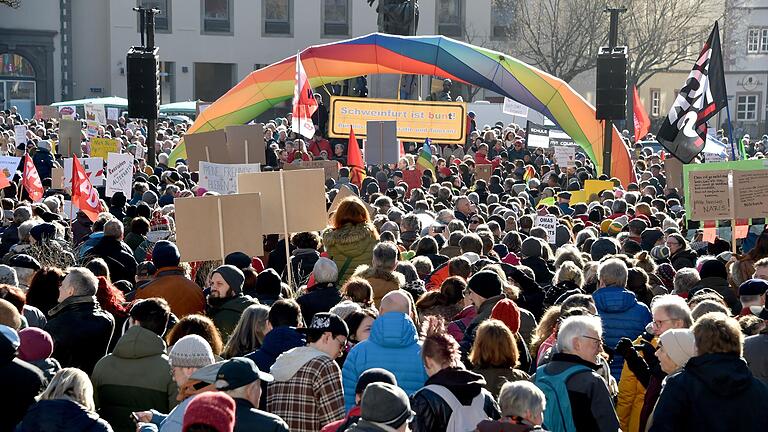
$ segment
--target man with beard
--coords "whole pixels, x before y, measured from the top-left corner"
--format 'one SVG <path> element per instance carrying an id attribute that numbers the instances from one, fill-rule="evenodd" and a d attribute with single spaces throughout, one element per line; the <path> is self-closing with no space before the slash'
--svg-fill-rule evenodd
<path id="1" fill-rule="evenodd" d="M 237 324 L 244 310 L 251 305 L 260 304 L 255 299 L 242 293 L 245 277 L 241 270 L 231 265 L 221 265 L 213 272 L 211 278 L 211 290 L 208 296 L 208 314 L 220 332 L 223 340 L 227 340 Z"/>

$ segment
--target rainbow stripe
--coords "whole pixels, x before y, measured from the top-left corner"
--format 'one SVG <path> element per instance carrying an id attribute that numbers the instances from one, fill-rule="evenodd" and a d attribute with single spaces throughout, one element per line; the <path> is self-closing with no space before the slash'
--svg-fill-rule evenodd
<path id="1" fill-rule="evenodd" d="M 414 74 L 439 76 L 481 87 L 515 100 L 543 114 L 574 139 L 602 172 L 603 158 L 603 124 L 595 119 L 595 108 L 563 81 L 505 54 L 440 36 L 415 36 L 407 37 L 375 33 L 351 39 L 307 48 L 300 55 L 313 88 L 340 80 L 371 74 Z M 296 55 L 251 73 L 201 114 L 189 131 L 200 132 L 221 129 L 228 125 L 244 124 L 254 119 L 274 105 L 291 98 L 293 94 Z M 629 153 L 614 126 L 613 137 L 611 173 L 625 185 L 635 180 Z M 171 164 L 178 157 L 184 157 L 186 153 L 182 143 L 171 155 Z"/>

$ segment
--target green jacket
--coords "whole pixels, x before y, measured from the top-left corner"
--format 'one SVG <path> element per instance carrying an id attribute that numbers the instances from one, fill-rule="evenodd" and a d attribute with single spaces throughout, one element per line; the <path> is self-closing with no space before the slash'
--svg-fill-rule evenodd
<path id="1" fill-rule="evenodd" d="M 226 342 L 236 326 L 244 310 L 252 305 L 260 304 L 257 300 L 247 295 L 238 295 L 228 300 L 222 304 L 209 305 L 208 315 L 213 321 L 220 333 L 223 341 Z"/>
<path id="2" fill-rule="evenodd" d="M 176 404 L 177 386 L 172 377 L 168 356 L 165 354 L 166 346 L 162 338 L 153 332 L 140 326 L 134 326 L 129 328 L 118 341 L 113 352 L 99 360 L 95 367 L 91 377 L 94 389 L 94 398 L 99 415 L 110 423 L 116 432 L 132 432 L 136 430 L 136 426 L 129 417 L 131 412 L 148 410 L 153 408 L 163 412 L 169 412 Z"/>
<path id="3" fill-rule="evenodd" d="M 362 265 L 366 265 L 370 266 L 372 262 L 372 253 L 373 249 L 378 242 L 378 236 L 373 227 L 365 224 L 351 225 L 353 224 L 347 224 L 338 229 L 334 229 L 330 228 L 323 232 L 323 244 L 328 255 L 336 264 L 339 271 L 339 278 L 337 286 L 342 286 L 347 279 L 349 279 L 357 268 Z M 348 259 L 349 263 L 345 271 L 343 269 Z"/>

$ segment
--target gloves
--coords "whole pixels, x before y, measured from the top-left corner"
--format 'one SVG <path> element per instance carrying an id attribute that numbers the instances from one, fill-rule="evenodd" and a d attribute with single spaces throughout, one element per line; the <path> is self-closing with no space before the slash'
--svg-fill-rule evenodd
<path id="1" fill-rule="evenodd" d="M 656 348 L 649 342 L 643 339 L 638 347 L 642 353 L 647 362 L 651 358 L 656 358 L 655 354 Z"/>
<path id="2" fill-rule="evenodd" d="M 620 339 L 616 347 L 616 352 L 624 357 L 624 359 L 628 368 L 636 377 L 641 384 L 645 387 L 647 387 L 650 379 L 650 373 L 647 363 L 639 356 L 637 351 L 631 340 L 625 337 Z"/>
<path id="3" fill-rule="evenodd" d="M 635 350 L 633 346 L 633 342 L 628 338 L 622 337 L 617 344 L 615 350 L 616 353 L 626 358 L 633 355 L 637 355 Z"/>
<path id="4" fill-rule="evenodd" d="M 666 373 L 661 369 L 659 361 L 655 354 L 656 349 L 653 345 L 646 341 L 642 341 L 639 348 L 643 353 L 644 359 L 648 367 L 650 373 L 657 378 L 662 379 L 666 376 Z"/>

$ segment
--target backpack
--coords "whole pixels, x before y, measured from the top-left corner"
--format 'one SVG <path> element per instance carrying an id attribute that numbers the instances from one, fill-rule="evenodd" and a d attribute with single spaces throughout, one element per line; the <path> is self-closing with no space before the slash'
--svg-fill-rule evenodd
<path id="1" fill-rule="evenodd" d="M 489 416 L 484 412 L 485 396 L 482 391 L 476 396 L 468 406 L 462 405 L 460 401 L 446 387 L 438 385 L 428 385 L 423 388 L 433 392 L 439 396 L 448 404 L 452 411 L 446 430 L 446 432 L 469 432 L 474 431 L 479 423 L 484 420 L 488 420 Z"/>
<path id="2" fill-rule="evenodd" d="M 534 384 L 544 393 L 546 400 L 546 408 L 544 414 L 544 427 L 551 432 L 577 432 L 573 419 L 571 406 L 568 396 L 567 381 L 574 375 L 578 373 L 591 371 L 591 369 L 583 365 L 575 365 L 557 374 L 550 374 L 545 371 L 546 365 L 542 365 L 537 370 L 535 376 Z"/>

